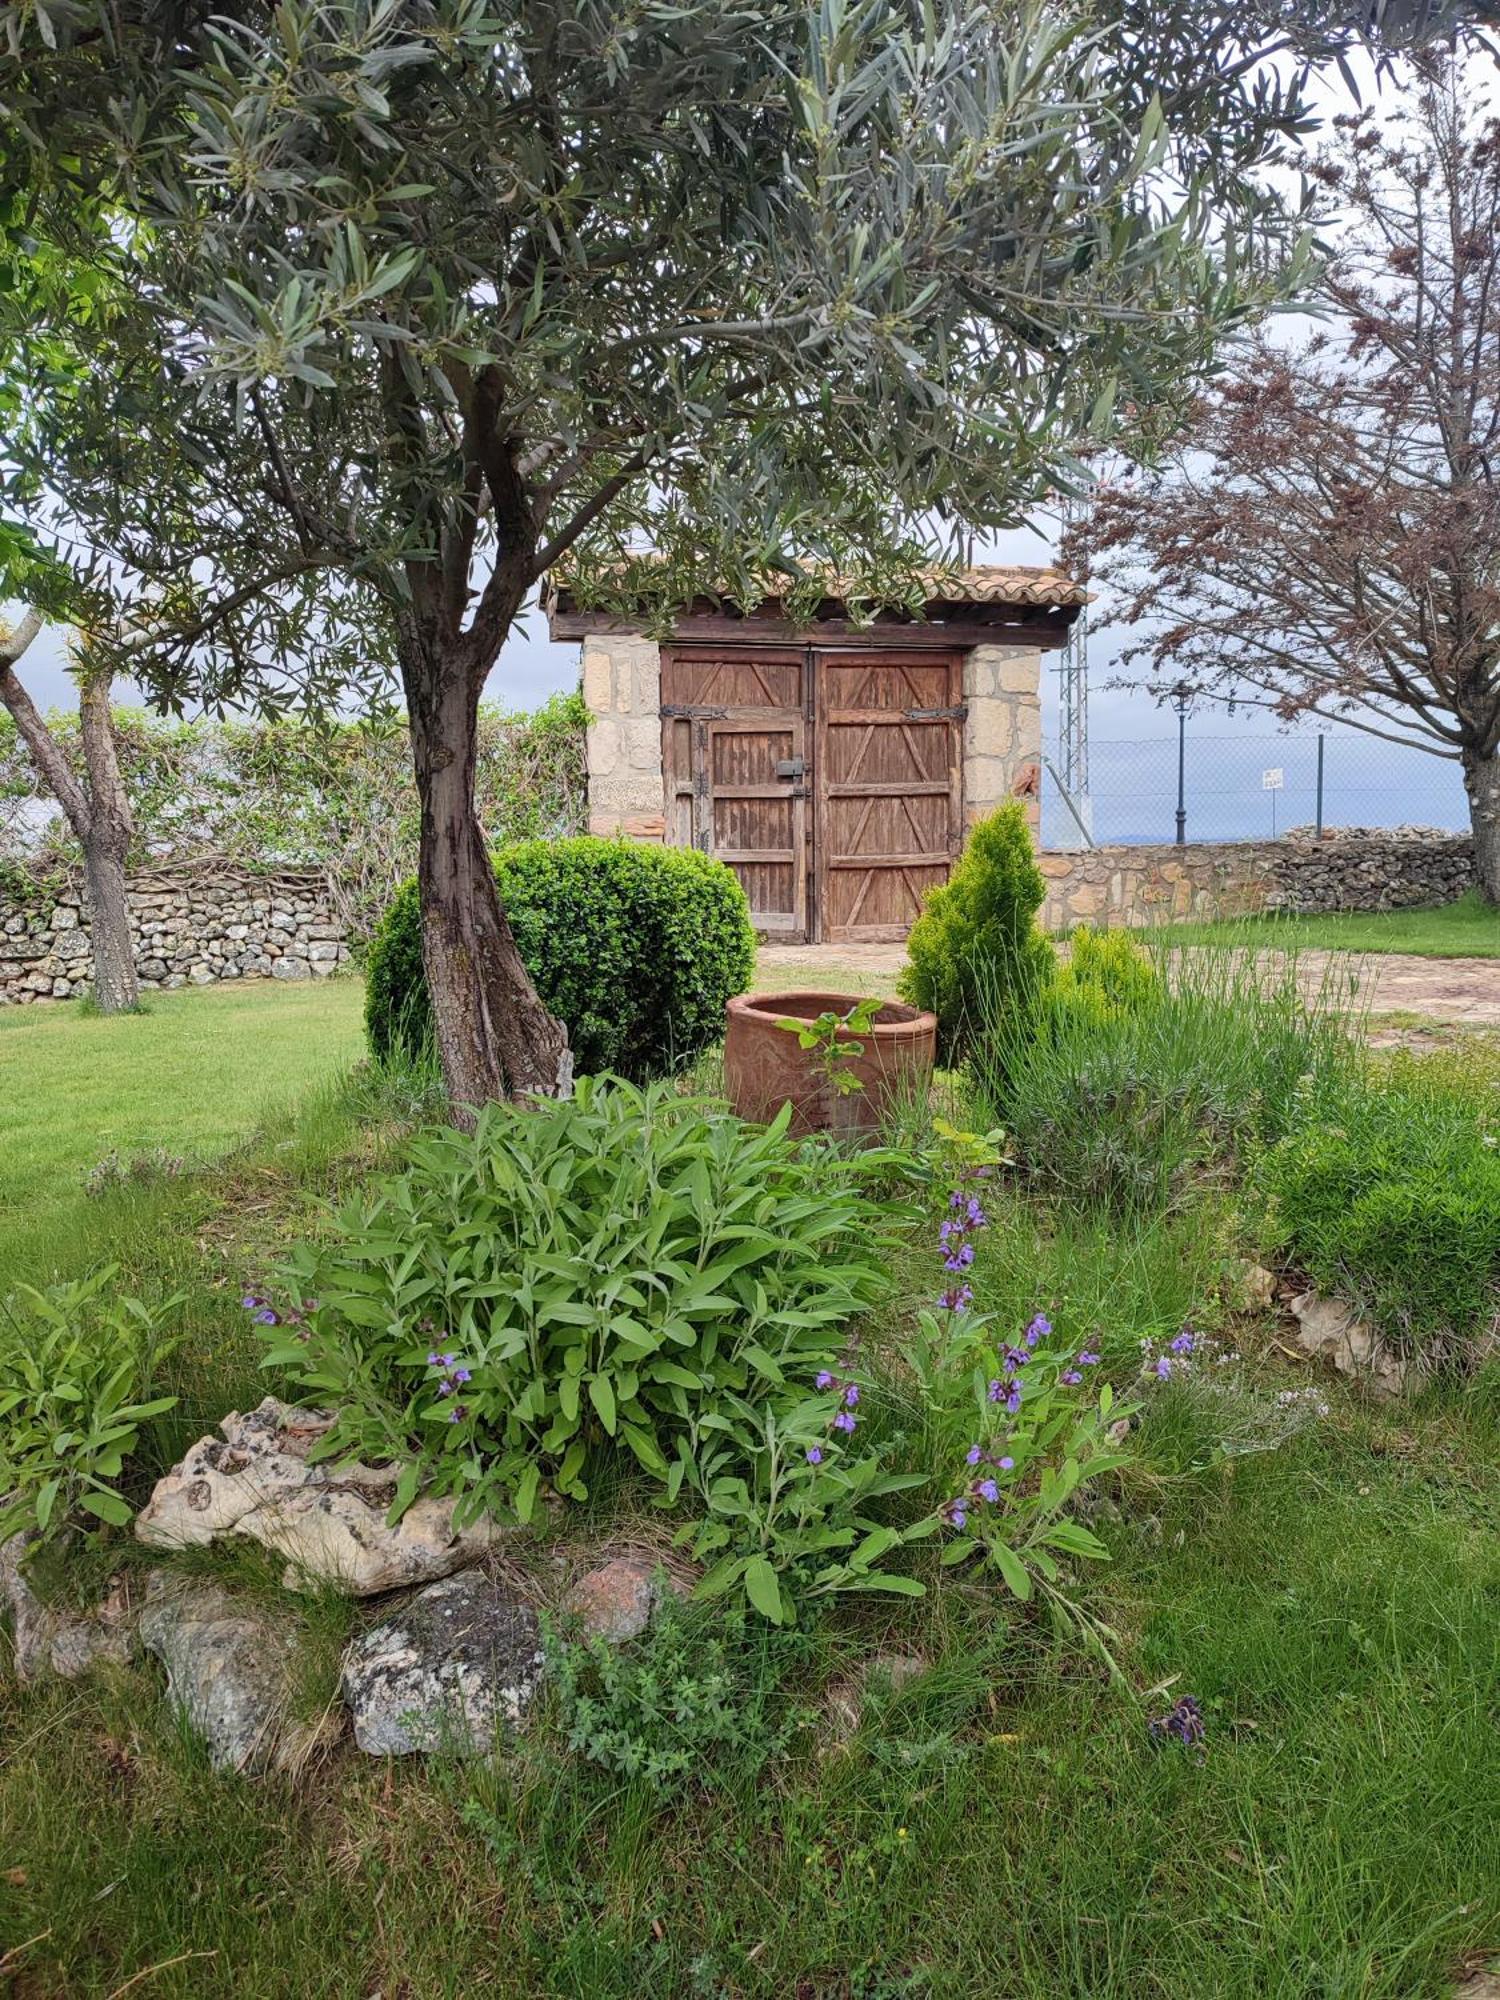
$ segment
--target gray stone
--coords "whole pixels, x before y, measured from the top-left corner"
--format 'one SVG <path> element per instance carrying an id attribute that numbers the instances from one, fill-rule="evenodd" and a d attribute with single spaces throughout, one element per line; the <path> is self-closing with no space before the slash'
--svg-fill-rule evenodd
<path id="1" fill-rule="evenodd" d="M 418 1593 L 392 1619 L 366 1633 L 349 1650 L 341 1680 L 359 1748 L 374 1756 L 436 1751 L 479 1756 L 494 1748 L 500 1731 L 519 1727 L 540 1686 L 544 1664 L 534 1612 L 486 1575 L 473 1571 L 435 1583 Z"/>
<path id="2" fill-rule="evenodd" d="M 27 1681 L 48 1670 L 69 1680 L 77 1678 L 99 1660 L 127 1664 L 136 1649 L 135 1623 L 125 1579 L 113 1578 L 102 1600 L 85 1611 L 44 1603 L 31 1588 L 21 1564 L 32 1537 L 23 1532 L 0 1544 L 0 1599 L 9 1609 L 14 1665 L 18 1680 Z"/>
<path id="3" fill-rule="evenodd" d="M 309 1580 L 332 1584 L 358 1597 L 432 1581 L 474 1562 L 505 1532 L 486 1518 L 456 1532 L 452 1522 L 453 1502 L 419 1496 L 393 1528 L 385 1520 L 394 1492 L 396 1469 L 307 1463 L 307 1455 L 333 1422 L 329 1413 L 296 1410 L 267 1397 L 253 1413 L 230 1413 L 221 1423 L 222 1438 L 206 1436 L 159 1483 L 136 1521 L 136 1536 L 148 1545 L 165 1548 L 207 1545 L 220 1535 L 246 1535 L 286 1558 L 285 1586 L 296 1589 Z"/>
<path id="4" fill-rule="evenodd" d="M 301 1723 L 290 1714 L 290 1695 L 295 1686 L 300 1630 L 294 1621 L 276 1618 L 264 1604 L 233 1598 L 215 1582 L 173 1577 L 156 1570 L 150 1578 L 140 1619 L 141 1641 L 167 1668 L 169 1700 L 206 1743 L 216 1769 L 248 1773 L 296 1769 L 330 1732 L 329 1720 L 314 1724 Z"/>
<path id="5" fill-rule="evenodd" d="M 311 976 L 310 967 L 304 959 L 290 955 L 285 955 L 278 959 L 272 969 L 272 977 L 283 980 L 305 980 Z"/>
<path id="6" fill-rule="evenodd" d="M 52 929 L 59 932 L 77 927 L 80 920 L 79 910 L 66 904 L 59 904 L 53 909 L 50 920 Z"/>

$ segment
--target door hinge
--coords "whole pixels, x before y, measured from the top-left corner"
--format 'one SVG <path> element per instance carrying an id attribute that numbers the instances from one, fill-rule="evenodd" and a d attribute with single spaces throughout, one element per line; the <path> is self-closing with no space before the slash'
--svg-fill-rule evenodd
<path id="1" fill-rule="evenodd" d="M 726 707 L 700 706 L 688 704 L 663 704 L 659 712 L 663 719 L 728 719 L 729 711 Z"/>
<path id="2" fill-rule="evenodd" d="M 793 779 L 802 777 L 805 773 L 805 761 L 800 755 L 778 761 L 775 766 L 775 776 L 779 779 Z"/>
<path id="3" fill-rule="evenodd" d="M 945 720 L 966 721 L 968 712 L 966 704 L 954 706 L 923 709 L 914 709 L 903 711 L 903 720 Z"/>

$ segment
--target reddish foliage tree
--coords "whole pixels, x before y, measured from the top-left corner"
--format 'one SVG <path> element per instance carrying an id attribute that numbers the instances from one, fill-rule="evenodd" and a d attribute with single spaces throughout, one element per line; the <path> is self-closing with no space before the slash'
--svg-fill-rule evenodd
<path id="1" fill-rule="evenodd" d="M 1297 348 L 1262 331 L 1240 351 L 1181 437 L 1149 473 L 1102 483 L 1092 514 L 1071 536 L 1070 553 L 1104 588 L 1113 615 L 1141 631 L 1122 659 L 1199 691 L 1292 717 L 1321 714 L 1460 762 L 1470 804 L 1480 883 L 1489 901 L 1500 902 L 1500 245 L 1500 120 L 1483 100 L 1476 63 L 1420 58 L 1408 118 L 1393 128 L 1388 106 L 1338 121 L 1336 142 L 1317 165 L 1337 246 L 1318 279 L 1325 324 Z"/>

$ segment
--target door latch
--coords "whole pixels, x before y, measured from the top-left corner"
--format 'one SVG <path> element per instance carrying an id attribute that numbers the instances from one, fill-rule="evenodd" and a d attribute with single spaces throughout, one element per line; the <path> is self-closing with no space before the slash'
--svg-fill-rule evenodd
<path id="1" fill-rule="evenodd" d="M 797 779 L 805 774 L 805 761 L 801 756 L 778 760 L 775 766 L 775 774 L 778 779 Z"/>

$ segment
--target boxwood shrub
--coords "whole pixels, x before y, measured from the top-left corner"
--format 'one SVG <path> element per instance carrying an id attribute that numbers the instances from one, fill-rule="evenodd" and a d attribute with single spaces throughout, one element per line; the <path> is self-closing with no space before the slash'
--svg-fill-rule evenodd
<path id="1" fill-rule="evenodd" d="M 680 1067 L 721 1038 L 727 1001 L 748 984 L 753 970 L 755 942 L 746 895 L 729 867 L 696 851 L 584 836 L 517 843 L 495 855 L 496 878 L 520 954 L 543 1002 L 566 1025 L 579 1074 L 611 1072 L 637 1083 Z M 371 1051 L 380 1061 L 421 1054 L 431 1040 L 432 1022 L 421 952 L 421 921 L 415 880 L 399 888 L 372 940 L 367 962 L 366 1027 Z"/>

